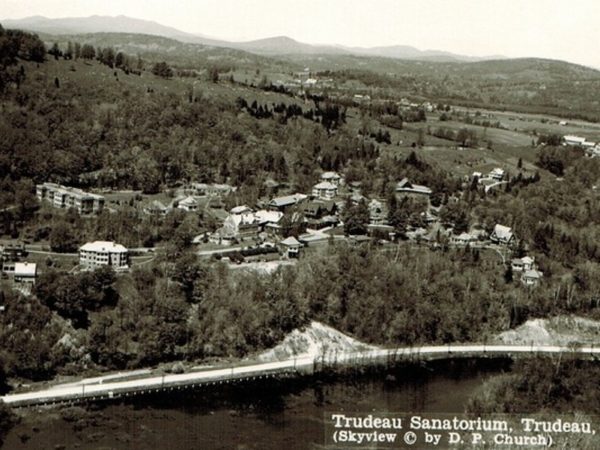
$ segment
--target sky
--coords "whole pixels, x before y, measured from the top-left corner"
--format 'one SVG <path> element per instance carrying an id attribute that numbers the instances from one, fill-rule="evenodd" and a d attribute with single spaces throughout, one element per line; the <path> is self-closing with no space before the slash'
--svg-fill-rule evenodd
<path id="1" fill-rule="evenodd" d="M 16 19 L 34 15 L 50 17 L 77 17 L 93 15 L 124 15 L 157 22 L 188 32 L 228 40 L 246 40 L 285 35 L 305 43 L 334 44 L 366 47 L 392 45 L 411 45 L 422 50 L 433 49 L 475 56 L 503 55 L 509 57 L 534 56 L 565 60 L 600 68 L 600 0 L 294 0 L 0 0 L 0 19 Z"/>

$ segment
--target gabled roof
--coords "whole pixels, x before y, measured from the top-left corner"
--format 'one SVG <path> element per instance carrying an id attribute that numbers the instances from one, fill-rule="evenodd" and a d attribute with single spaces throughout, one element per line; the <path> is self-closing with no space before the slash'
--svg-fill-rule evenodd
<path id="1" fill-rule="evenodd" d="M 198 201 L 192 196 L 187 196 L 187 197 L 180 201 L 179 204 L 182 205 L 182 204 L 187 205 L 197 205 L 198 203 Z"/>
<path id="2" fill-rule="evenodd" d="M 539 279 L 543 277 L 543 272 L 536 270 L 528 270 L 526 271 L 525 271 L 522 277 L 524 278 L 535 279 Z"/>
<path id="3" fill-rule="evenodd" d="M 319 210 L 325 205 L 320 204 L 322 203 L 312 202 L 307 203 L 302 207 L 302 211 L 309 214 L 318 214 Z"/>
<path id="4" fill-rule="evenodd" d="M 401 192 L 409 192 L 426 194 L 428 195 L 432 193 L 431 189 L 425 186 L 413 184 L 405 177 L 401 181 L 397 183 L 396 187 L 396 191 Z"/>
<path id="5" fill-rule="evenodd" d="M 302 245 L 295 237 L 291 236 L 280 242 L 281 246 L 282 245 L 290 247 L 302 246 Z"/>
<path id="6" fill-rule="evenodd" d="M 408 179 L 408 178 L 404 177 L 401 181 L 398 182 L 396 187 L 399 188 L 412 188 L 412 185 Z"/>
<path id="7" fill-rule="evenodd" d="M 513 235 L 512 229 L 509 227 L 498 224 L 496 225 L 495 225 L 493 233 L 497 238 L 502 239 L 510 239 Z"/>
<path id="8" fill-rule="evenodd" d="M 301 201 L 307 198 L 308 196 L 300 193 L 296 193 L 291 195 L 273 198 L 268 204 L 276 207 L 287 206 L 299 203 Z"/>

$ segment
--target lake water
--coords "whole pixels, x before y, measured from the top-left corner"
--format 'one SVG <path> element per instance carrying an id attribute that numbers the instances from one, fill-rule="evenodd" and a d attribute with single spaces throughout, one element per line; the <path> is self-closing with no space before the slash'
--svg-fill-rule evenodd
<path id="1" fill-rule="evenodd" d="M 343 412 L 427 412 L 462 413 L 470 396 L 487 378 L 509 368 L 507 361 L 454 361 L 433 363 L 415 367 L 399 367 L 382 372 L 325 379 L 306 378 L 298 380 L 290 379 L 232 386 L 215 390 L 194 390 L 138 398 L 129 403 L 102 403 L 91 406 L 87 413 L 79 409 L 66 414 L 54 409 L 30 414 L 9 433 L 2 448 L 13 450 L 92 449 L 96 450 L 115 449 L 224 449 L 289 450 L 319 448 L 324 442 L 325 414 Z"/>

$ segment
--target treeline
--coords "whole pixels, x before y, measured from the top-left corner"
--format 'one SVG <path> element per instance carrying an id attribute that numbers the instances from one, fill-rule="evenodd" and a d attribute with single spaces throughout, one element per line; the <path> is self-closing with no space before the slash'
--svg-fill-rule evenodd
<path id="1" fill-rule="evenodd" d="M 479 138 L 477 133 L 474 129 L 462 128 L 457 131 L 451 129 L 446 127 L 439 127 L 435 129 L 429 131 L 431 135 L 442 139 L 453 141 L 458 143 L 464 147 L 477 147 L 479 142 Z"/>
<path id="2" fill-rule="evenodd" d="M 43 43 L 36 34 L 29 33 L 18 30 L 5 30 L 0 24 L 0 95 L 4 92 L 9 83 L 16 83 L 18 87 L 25 80 L 25 70 L 23 66 L 18 69 L 12 68 L 17 64 L 19 60 L 26 61 L 30 61 L 40 63 L 45 61 L 46 49 Z"/>
<path id="3" fill-rule="evenodd" d="M 19 30 L 5 30 L 0 24 L 0 67 L 4 68 L 16 64 L 19 59 L 27 61 L 43 62 L 45 58 L 46 52 L 45 46 L 36 34 L 29 33 Z"/>
<path id="4" fill-rule="evenodd" d="M 80 59 L 87 60 L 96 60 L 110 68 L 116 68 L 121 69 L 128 74 L 131 73 L 140 74 L 144 64 L 140 57 L 135 58 L 120 51 L 115 50 L 113 47 L 95 47 L 91 44 L 68 41 L 64 49 L 55 41 L 48 51 L 49 55 L 53 56 L 55 60 L 62 58 L 65 60 L 76 60 Z"/>
<path id="5" fill-rule="evenodd" d="M 425 109 L 422 107 L 401 108 L 396 101 L 375 101 L 358 105 L 360 110 L 365 114 L 369 115 L 383 123 L 386 122 L 391 123 L 396 129 L 402 129 L 402 122 L 426 122 L 427 120 Z"/>
<path id="6" fill-rule="evenodd" d="M 250 104 L 243 98 L 240 97 L 236 99 L 236 106 L 242 110 L 246 111 L 253 117 L 259 119 L 266 119 L 273 118 L 275 113 L 279 115 L 281 124 L 286 124 L 289 119 L 297 117 L 301 117 L 322 124 L 325 129 L 329 131 L 336 129 L 344 123 L 346 112 L 337 105 L 326 103 L 323 107 L 319 102 L 315 101 L 315 107 L 304 111 L 299 105 L 293 103 L 285 105 L 285 103 L 273 104 L 272 106 L 259 104 L 255 100 Z"/>

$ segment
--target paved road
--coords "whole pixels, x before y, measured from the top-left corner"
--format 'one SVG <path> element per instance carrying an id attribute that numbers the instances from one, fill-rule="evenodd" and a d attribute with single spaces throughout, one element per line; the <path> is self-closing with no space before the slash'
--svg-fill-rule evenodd
<path id="1" fill-rule="evenodd" d="M 210 250 L 201 250 L 196 253 L 197 255 L 202 256 L 209 256 L 215 254 L 220 254 L 240 251 L 245 247 L 239 246 L 232 247 L 230 246 L 225 246 L 223 247 L 218 249 Z"/>
<path id="2" fill-rule="evenodd" d="M 55 402 L 80 400 L 88 398 L 110 398 L 124 394 L 143 393 L 149 390 L 158 390 L 189 385 L 223 382 L 295 372 L 312 373 L 321 366 L 334 367 L 344 365 L 357 365 L 386 360 L 423 360 L 474 357 L 504 357 L 533 356 L 541 354 L 567 354 L 582 358 L 600 357 L 600 347 L 586 346 L 571 347 L 566 346 L 518 345 L 459 345 L 406 347 L 394 349 L 384 349 L 361 352 L 329 353 L 319 357 L 305 356 L 282 361 L 233 367 L 211 369 L 186 373 L 144 377 L 126 381 L 104 382 L 100 384 L 76 384 L 29 392 L 10 394 L 0 398 L 6 405 L 21 406 Z"/>

